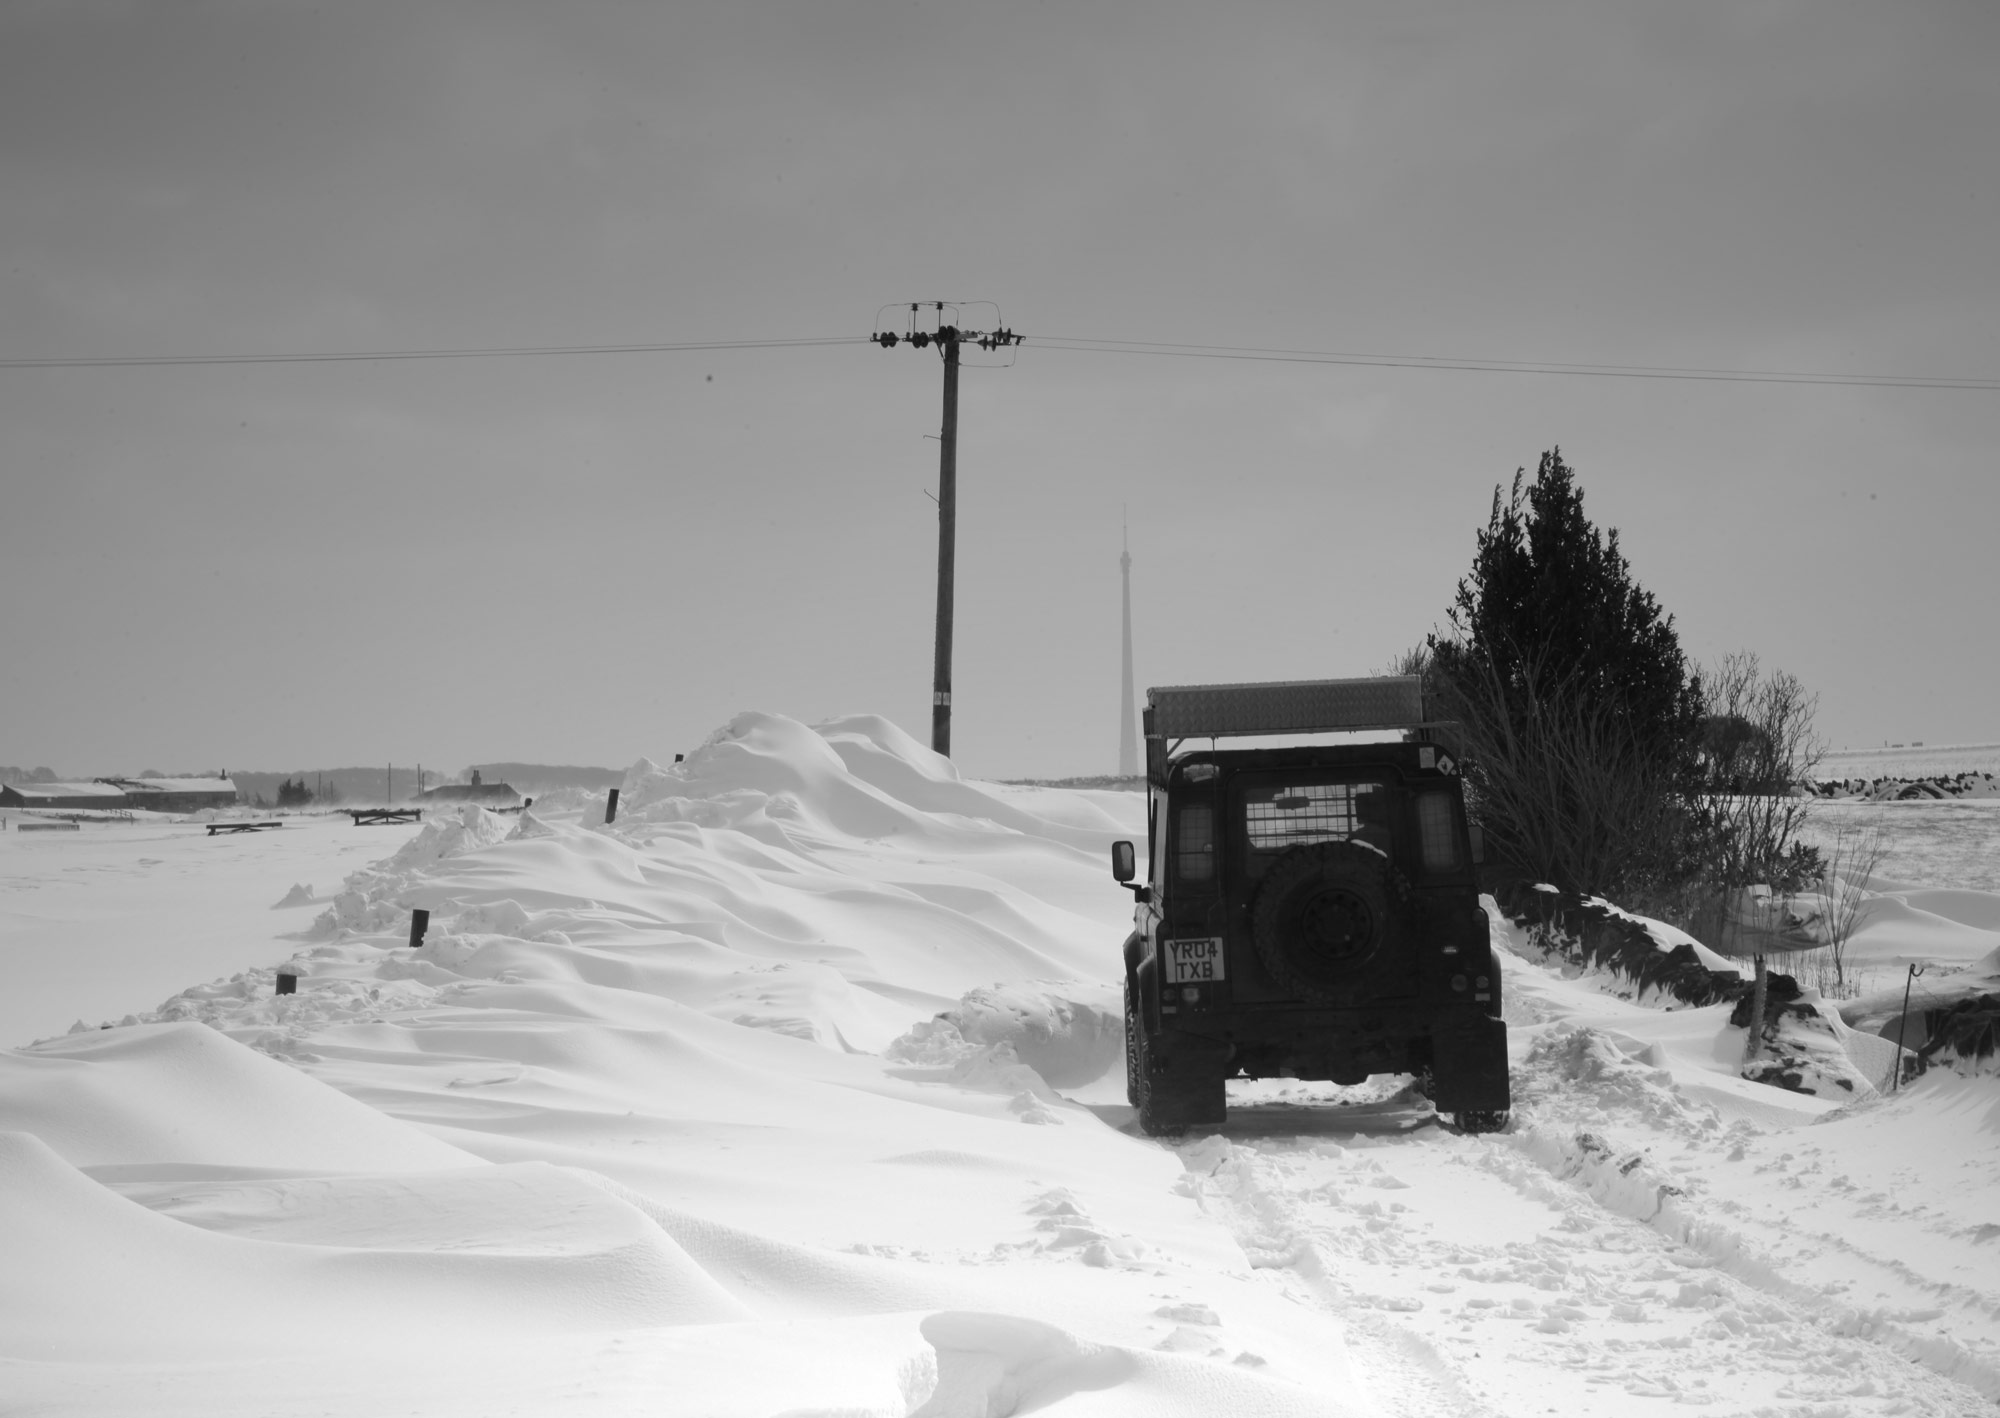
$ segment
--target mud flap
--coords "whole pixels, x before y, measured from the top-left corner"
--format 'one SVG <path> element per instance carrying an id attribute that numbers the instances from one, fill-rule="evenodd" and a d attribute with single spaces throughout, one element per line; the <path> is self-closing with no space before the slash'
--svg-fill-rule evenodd
<path id="1" fill-rule="evenodd" d="M 1179 1131 L 1190 1126 L 1213 1126 L 1223 1124 L 1226 1114 L 1225 1077 L 1229 1069 L 1229 1047 L 1176 1034 L 1157 1040 L 1158 1047 L 1147 1052 L 1145 1097 L 1139 1105 L 1141 1128 L 1149 1134 Z"/>
<path id="2" fill-rule="evenodd" d="M 1506 1113 L 1511 1107 L 1505 1021 L 1484 1015 L 1472 1017 L 1438 1021 L 1433 1028 L 1433 1100 L 1439 1113 L 1487 1112 Z"/>

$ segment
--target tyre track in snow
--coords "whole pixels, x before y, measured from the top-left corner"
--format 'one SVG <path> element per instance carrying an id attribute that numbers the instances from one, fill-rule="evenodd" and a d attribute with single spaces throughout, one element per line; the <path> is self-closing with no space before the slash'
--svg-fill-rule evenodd
<path id="1" fill-rule="evenodd" d="M 1303 1295 L 1346 1323 L 1360 1363 L 1375 1374 L 1376 1399 L 1390 1412 L 1477 1414 L 1526 1411 L 1622 1414 L 1695 1405 L 1777 1414 L 1954 1414 L 1991 1411 L 1978 1396 L 1843 1325 L 1838 1314 L 1762 1288 L 1550 1174 L 1510 1138 L 1459 1138 L 1429 1130 L 1401 1137 L 1205 1139 L 1180 1149 L 1204 1199 L 1231 1227 L 1256 1267 L 1286 1271 Z"/>
<path id="2" fill-rule="evenodd" d="M 1528 1096 L 1522 1122 L 1509 1139 L 1520 1156 L 1548 1176 L 1588 1195 L 1605 1210 L 1642 1224 L 1746 1287 L 1800 1311 L 1821 1331 L 1893 1356 L 1949 1381 L 1984 1413 L 2000 1398 L 2000 1369 L 1991 1353 L 1974 1353 L 1950 1333 L 1991 1334 L 1996 1310 L 1995 1290 L 1944 1282 L 1918 1272 L 1892 1251 L 1839 1232 L 1858 1215 L 1842 1176 L 1822 1177 L 1824 1140 L 1817 1130 L 1781 1129 L 1767 1134 L 1742 1120 L 1725 1128 L 1713 1108 L 1687 1102 L 1661 1073 L 1624 1056 L 1591 1029 L 1564 1029 L 1542 1036 L 1517 1079 Z M 1856 1290 L 1889 1298 L 1873 1307 L 1854 1304 L 1847 1297 Z M 1734 1195 L 1748 1174 L 1766 1174 L 1762 1188 Z M 1957 1325 L 1938 1325 L 1949 1313 Z"/>
<path id="3" fill-rule="evenodd" d="M 1518 931 L 1490 908 L 1497 956 L 1507 977 L 1509 1023 L 1530 1033 L 1526 1054 L 1514 1067 L 1518 1119 L 1508 1140 L 1546 1173 L 1709 1261 L 1741 1283 L 1798 1308 L 1828 1332 L 1864 1341 L 1974 1391 L 1970 1410 L 1989 1414 L 2000 1397 L 2000 1349 L 1992 1341 L 2000 1307 L 2000 1275 L 1968 1256 L 1952 1269 L 1970 1283 L 1947 1279 L 1933 1255 L 1924 1271 L 1912 1266 L 1898 1250 L 1913 1240 L 1908 1226 L 1877 1227 L 1884 1213 L 1903 1213 L 1897 1220 L 1934 1211 L 1921 1201 L 1905 1212 L 1886 1195 L 1857 1187 L 1846 1171 L 1882 1180 L 1881 1170 L 1854 1151 L 1868 1142 L 1814 1126 L 1760 1126 L 1742 1117 L 1729 1124 L 1711 1102 L 1683 1091 L 1671 1070 L 1655 1066 L 1652 1049 L 1637 1057 L 1596 1029 L 1573 1022 L 1560 995 L 1534 986 L 1554 973 L 1521 951 Z M 1991 1227 L 1967 1231 L 1931 1213 L 1923 1229 L 1950 1239 L 1962 1253 Z M 1897 1169 L 1897 1186 L 1916 1180 L 1922 1167 L 1949 1163 L 1912 1157 Z M 1841 1111 L 1866 1110 L 1888 1101 L 1860 1100 Z M 1983 1189 L 1988 1175 L 1974 1164 L 1975 1185 Z"/>
<path id="4" fill-rule="evenodd" d="M 1414 1110 L 1324 1107 L 1311 1112 L 1242 1110 L 1223 1132 L 1176 1145 L 1195 1192 L 1236 1236 L 1254 1266 L 1272 1272 L 1295 1297 L 1338 1318 L 1381 1407 L 1390 1414 L 1640 1414 L 1703 1407 L 1719 1412 L 1809 1418 L 1992 1413 L 1991 1401 L 1919 1362 L 1927 1358 L 1787 1282 L 1768 1266 L 1655 1229 L 1665 1210 L 1674 1184 L 1601 1141 L 1580 1146 L 1538 1100 L 1534 1075 L 1510 1135 L 1464 1138 L 1427 1125 L 1408 1130 Z M 1292 1094 L 1331 1102 L 1356 1090 L 1298 1087 Z M 1264 1135 L 1294 1119 L 1307 1128 L 1291 1135 Z"/>
<path id="5" fill-rule="evenodd" d="M 1575 1010 L 1645 1012 L 1575 985 L 1514 951 L 1510 928 L 1495 920 L 1495 948 L 1508 979 L 1508 1020 L 1517 1032 L 1514 1123 L 1505 1135 L 1464 1137 L 1430 1126 L 1413 1100 L 1386 1096 L 1385 1079 L 1351 1089 L 1300 1083 L 1231 1084 L 1231 1121 L 1217 1133 L 1176 1144 L 1191 1189 L 1288 1295 L 1337 1319 L 1379 1405 L 1389 1414 L 1638 1414 L 1695 1408 L 1767 1418 L 1993 1414 L 2000 1391 L 2000 1356 L 1989 1342 L 2000 1294 L 1970 1260 L 1957 1281 L 1911 1267 L 1895 1250 L 1896 1229 L 1868 1232 L 1869 1214 L 1903 1210 L 1849 1181 L 1840 1140 L 1829 1130 L 1733 1121 L 1621 1040 L 1572 1019 Z M 1925 1216 L 1929 1229 L 1965 1242 L 1952 1216 Z"/>

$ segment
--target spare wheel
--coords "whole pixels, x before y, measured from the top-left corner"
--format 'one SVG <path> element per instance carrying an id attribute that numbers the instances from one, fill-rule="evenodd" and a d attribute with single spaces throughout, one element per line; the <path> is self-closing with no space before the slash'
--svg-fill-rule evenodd
<path id="1" fill-rule="evenodd" d="M 1381 850 L 1356 841 L 1297 846 L 1280 857 L 1267 872 L 1251 907 L 1252 938 L 1260 959 L 1274 980 L 1309 997 L 1322 996 L 1331 988 L 1347 984 L 1400 941 L 1402 921 L 1391 865 Z"/>

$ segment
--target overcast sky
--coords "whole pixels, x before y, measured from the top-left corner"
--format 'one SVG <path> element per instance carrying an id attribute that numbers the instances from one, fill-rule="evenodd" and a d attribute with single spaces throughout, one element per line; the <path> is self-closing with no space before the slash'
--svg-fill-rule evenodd
<path id="1" fill-rule="evenodd" d="M 1820 692 L 1820 729 L 1836 745 L 2000 740 L 2000 392 L 1510 374 L 1155 357 L 1036 346 L 1038 336 L 1628 365 L 2000 378 L 2000 6 L 1965 3 L 1159 4 L 34 3 L 0 0 L 0 358 L 409 350 L 867 335 L 886 301 L 990 301 L 1027 340 L 1011 365 L 963 374 L 954 750 L 965 772 L 989 776 L 1110 772 L 1117 762 L 1120 515 L 1129 508 L 1140 685 L 1374 673 L 1441 622 L 1497 485 L 1560 443 L 1600 527 L 1612 527 L 1697 661 L 1748 648 Z M 886 714 L 923 738 L 929 721 L 940 371 L 936 352 L 852 346 L 614 356 L 0 371 L 0 761 L 88 773 L 510 759 L 615 764 L 690 748 L 737 711 Z"/>

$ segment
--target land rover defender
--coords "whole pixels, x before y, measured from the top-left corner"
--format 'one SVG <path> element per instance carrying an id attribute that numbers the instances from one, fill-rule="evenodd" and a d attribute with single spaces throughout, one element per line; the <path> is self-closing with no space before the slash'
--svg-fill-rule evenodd
<path id="1" fill-rule="evenodd" d="M 1113 875 L 1136 895 L 1135 928 L 1124 946 L 1127 1087 L 1143 1131 L 1157 1135 L 1224 1121 L 1226 1079 L 1285 1076 L 1353 1084 L 1377 1074 L 1410 1073 L 1444 1120 L 1466 1132 L 1503 1127 L 1511 1104 L 1500 983 L 1475 880 L 1476 837 L 1468 825 L 1462 781 L 1444 733 L 1426 720 L 1417 677 L 1153 688 L 1144 715 L 1148 797 L 1148 881 L 1140 885 L 1133 843 L 1113 844 Z M 1399 729 L 1403 740 L 1216 749 L 1217 738 Z"/>

